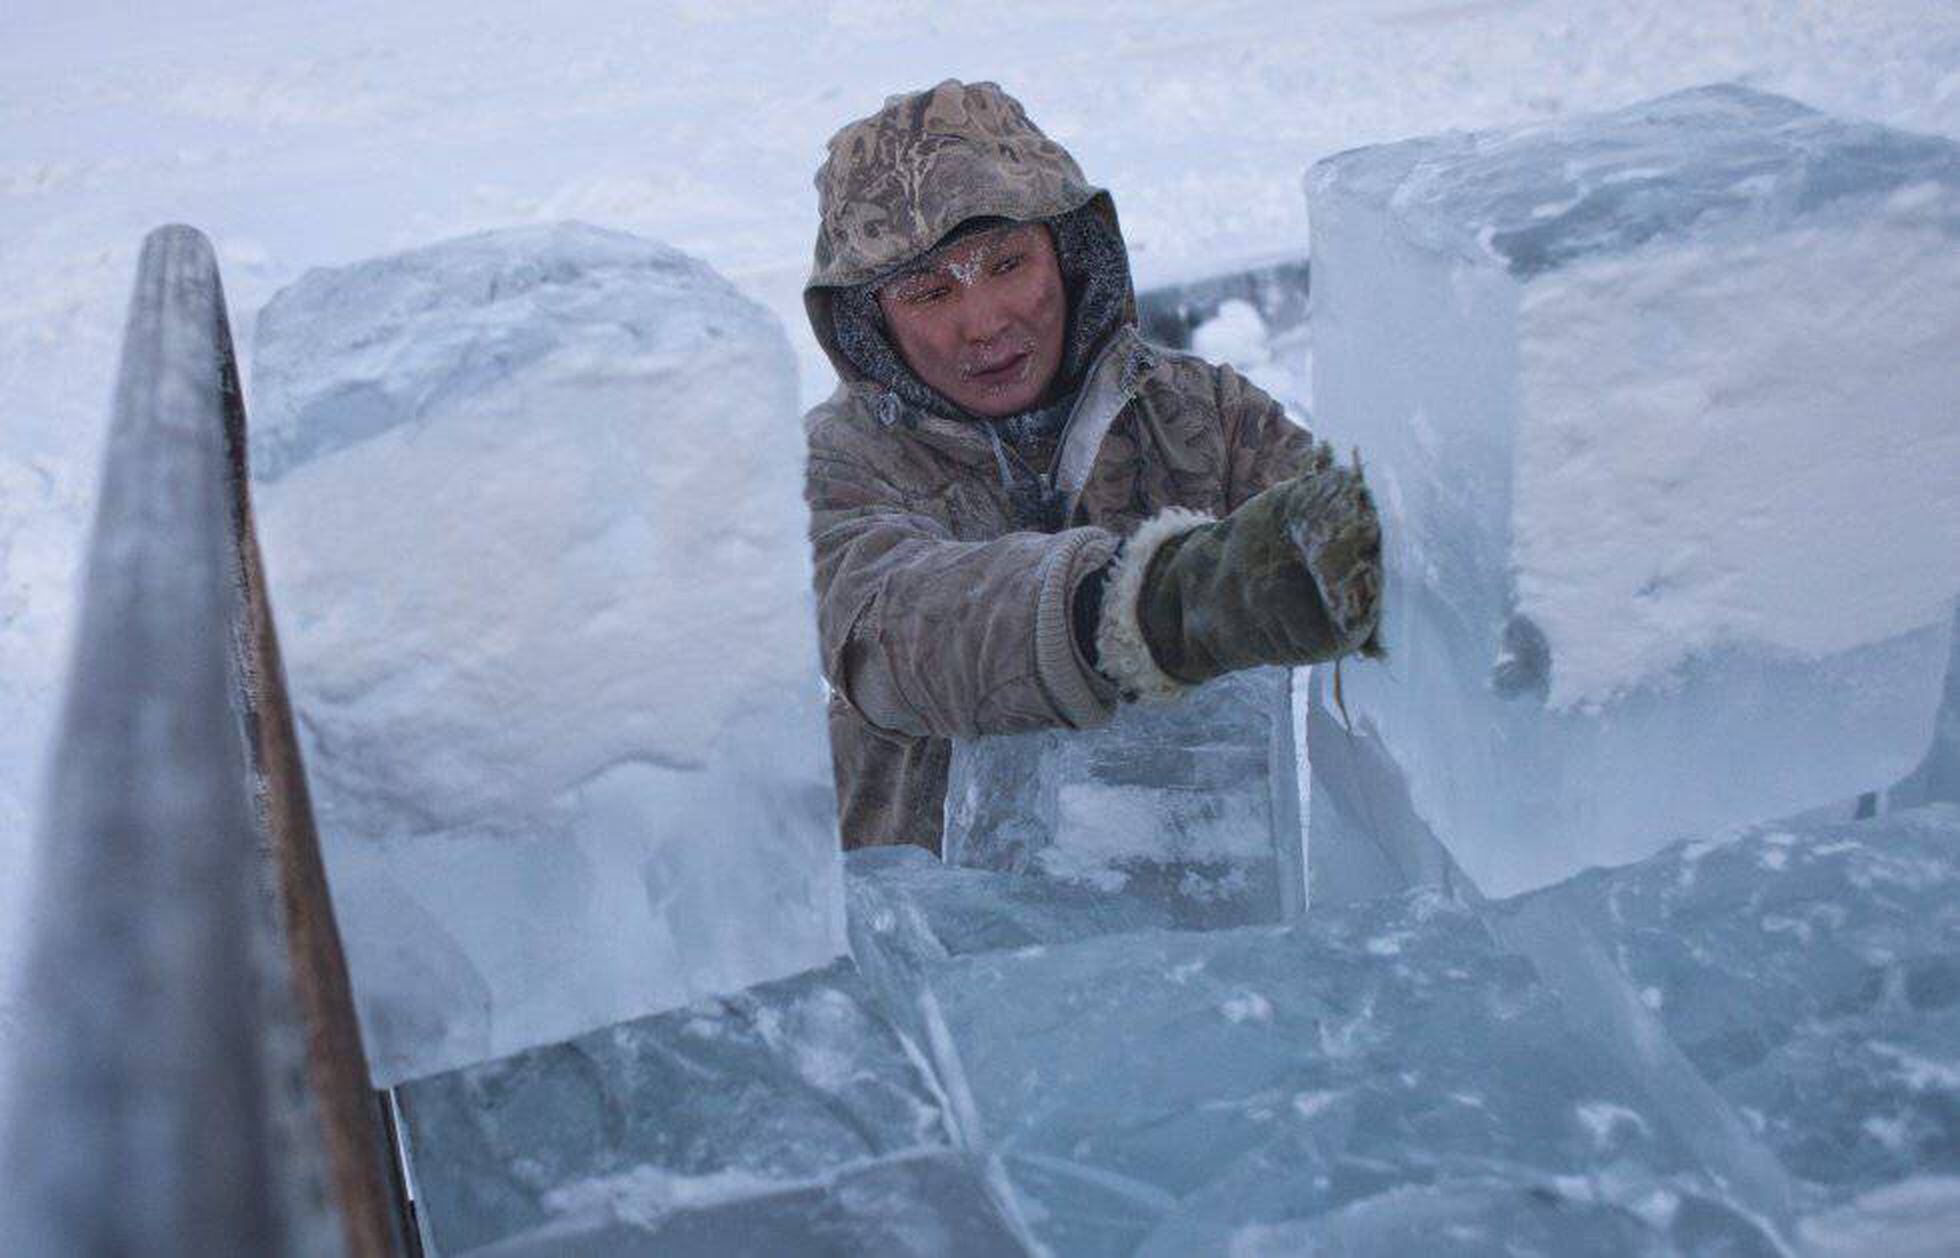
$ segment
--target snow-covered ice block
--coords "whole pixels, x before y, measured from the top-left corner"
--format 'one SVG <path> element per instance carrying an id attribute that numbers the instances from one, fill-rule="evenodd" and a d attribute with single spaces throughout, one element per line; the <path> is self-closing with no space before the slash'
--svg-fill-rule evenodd
<path id="1" fill-rule="evenodd" d="M 1225 676 L 1169 704 L 1127 705 L 1104 727 L 1087 731 L 1047 731 L 955 741 L 947 795 L 945 850 L 949 863 L 1042 877 L 1156 904 L 1184 928 L 1207 928 L 1284 920 L 1303 912 L 1305 891 L 1301 780 L 1304 765 L 1296 738 L 1292 672 L 1282 669 L 1259 669 Z"/>
<path id="2" fill-rule="evenodd" d="M 454 1253 L 531 1232 L 577 1230 L 624 1212 L 642 1226 L 720 1202 L 805 1191 L 879 1159 L 952 1152 L 945 1118 L 929 1084 L 875 1008 L 847 961 L 829 967 L 489 1062 L 415 1081 L 400 1092 L 421 1209 L 442 1252 Z"/>
<path id="3" fill-rule="evenodd" d="M 1960 806 L 1938 804 L 1866 820 L 1768 826 L 1676 845 L 1634 866 L 1589 873 L 1527 898 L 1556 902 L 1597 928 L 1676 1042 L 1718 1091 L 1759 1124 L 1764 1138 L 1792 1173 L 1840 1198 L 1917 1175 L 1960 1176 Z"/>
<path id="4" fill-rule="evenodd" d="M 1446 135 L 1350 152 L 1319 163 L 1307 178 L 1313 237 L 1316 421 L 1326 437 L 1361 449 L 1387 518 L 1386 666 L 1350 670 L 1346 706 L 1405 770 L 1414 807 L 1486 893 L 1505 894 L 1554 881 L 1584 866 L 1638 859 L 1670 839 L 1781 815 L 1890 784 L 1921 758 L 1933 728 L 1960 565 L 1960 144 L 1822 116 L 1791 101 L 1735 87 L 1715 86 L 1595 116 L 1502 132 Z"/>
<path id="5" fill-rule="evenodd" d="M 1037 1237 L 1058 1254 L 1234 1253 L 1232 1237 L 1296 1242 L 1316 1220 L 1355 1234 L 1357 1253 L 1407 1253 L 1391 1223 L 1398 1210 L 1418 1204 L 1444 1224 L 1591 1237 L 1595 1248 L 1634 1235 L 1659 1250 L 1700 1250 L 1683 1238 L 1725 1234 L 1750 1241 L 1736 1252 L 1771 1252 L 1655 1107 L 1645 1085 L 1572 1030 L 1559 1000 L 1522 959 L 1504 953 L 1473 912 L 1429 890 L 1313 913 L 1300 925 L 1193 932 L 1148 931 L 946 959 L 927 972 L 977 1111 L 976 1128 L 999 1154 Z"/>
<path id="6" fill-rule="evenodd" d="M 377 1084 L 479 1061 L 823 964 L 843 950 L 841 878 L 812 613 L 793 357 L 777 322 L 702 264 L 652 241 L 566 224 L 485 234 L 331 271 L 314 271 L 274 299 L 258 320 L 252 402 L 259 524 L 343 939 Z"/>

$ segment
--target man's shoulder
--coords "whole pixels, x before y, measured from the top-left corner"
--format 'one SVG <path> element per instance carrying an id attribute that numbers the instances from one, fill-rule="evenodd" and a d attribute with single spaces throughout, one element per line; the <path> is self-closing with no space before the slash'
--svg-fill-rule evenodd
<path id="1" fill-rule="evenodd" d="M 829 397 L 806 413 L 804 418 L 807 452 L 807 475 L 819 479 L 834 475 L 868 473 L 894 485 L 911 486 L 941 482 L 948 476 L 948 461 L 961 466 L 976 463 L 988 448 L 966 426 L 910 408 L 890 392 L 875 384 L 853 382 L 840 385 Z"/>
<path id="2" fill-rule="evenodd" d="M 890 444 L 890 430 L 899 420 L 897 399 L 886 390 L 866 382 L 846 382 L 838 385 L 831 395 L 805 413 L 803 423 L 807 446 L 813 456 L 869 458 L 878 450 Z"/>
<path id="3" fill-rule="evenodd" d="M 813 442 L 820 436 L 832 437 L 858 427 L 875 415 L 878 395 L 883 392 L 868 384 L 846 382 L 838 385 L 829 396 L 806 411 L 802 420 L 805 433 Z"/>
<path id="4" fill-rule="evenodd" d="M 1223 411 L 1241 404 L 1249 391 L 1264 397 L 1230 364 L 1213 362 L 1189 351 L 1145 343 L 1154 363 L 1142 382 L 1153 404 L 1185 420 L 1219 422 Z"/>

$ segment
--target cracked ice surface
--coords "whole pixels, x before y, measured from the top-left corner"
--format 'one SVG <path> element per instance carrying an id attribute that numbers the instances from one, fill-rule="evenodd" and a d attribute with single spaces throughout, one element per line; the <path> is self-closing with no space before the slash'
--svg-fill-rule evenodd
<path id="1" fill-rule="evenodd" d="M 1790 1171 L 1831 1202 L 1916 1175 L 1960 1176 L 1960 806 L 1937 804 L 1867 821 L 1764 826 L 1715 839 L 1678 844 L 1637 866 L 1588 873 L 1530 898 L 1561 902 L 1608 938 L 1621 966 L 1699 1071 L 1753 1123 Z"/>
<path id="2" fill-rule="evenodd" d="M 1960 1168 L 1955 1011 L 1960 1008 L 1960 808 L 1942 803 L 1873 820 L 1770 827 L 1693 843 L 1479 911 L 1427 888 L 1318 910 L 1302 924 L 1179 932 L 1151 899 L 1017 874 L 949 867 L 916 850 L 862 851 L 846 859 L 855 967 L 848 963 L 411 1085 L 404 1096 L 424 1202 L 438 1236 L 498 1253 L 851 1251 L 1087 1254 L 1294 1253 L 1329 1246 L 1351 1255 L 1779 1252 L 1770 1228 L 1720 1184 L 1670 1099 L 1586 1033 L 1556 989 L 1494 938 L 1486 922 L 1551 906 L 1585 922 L 1688 1056 L 1799 1176 L 1795 1233 L 1836 1254 L 1888 1229 L 1930 1235 L 1951 1222 Z"/>
<path id="3" fill-rule="evenodd" d="M 809 591 L 794 364 L 778 323 L 703 265 L 656 242 L 563 224 L 482 235 L 310 275 L 275 298 L 258 322 L 253 433 L 259 524 L 335 900 L 375 1081 L 387 1083 L 497 1056 L 825 963 L 843 950 L 832 794 Z"/>
<path id="4" fill-rule="evenodd" d="M 954 1196 L 961 1181 L 940 1103 L 845 961 L 813 972 L 410 1084 L 401 1093 L 424 1211 L 438 1245 L 453 1253 L 500 1241 L 514 1246 L 635 1244 L 661 1252 L 688 1252 L 682 1238 L 698 1227 L 728 1239 L 748 1226 L 759 1236 L 871 1226 L 890 1211 L 852 1208 L 872 1194 L 866 1182 L 943 1183 Z M 722 1207 L 758 1198 L 776 1203 L 762 1212 L 784 1216 L 765 1225 Z M 960 1208 L 984 1198 L 974 1181 Z M 901 1206 L 917 1194 L 894 1191 Z"/>
<path id="5" fill-rule="evenodd" d="M 1487 1252 L 1512 1236 L 1530 1252 L 1565 1252 L 1574 1242 L 1683 1250 L 1727 1240 L 1746 1253 L 1771 1252 L 1761 1231 L 1728 1203 L 1634 1078 L 1569 1027 L 1561 1002 L 1523 959 L 1503 952 L 1473 911 L 1426 889 L 1315 914 L 1300 926 L 1096 934 L 1111 905 L 1078 900 L 1073 930 L 1055 903 L 1034 941 L 983 951 L 955 951 L 990 904 L 1005 917 L 1023 917 L 1032 892 L 949 867 L 852 860 L 850 882 L 855 955 L 916 1038 L 942 1037 L 933 1066 L 971 1100 L 963 1138 L 1001 1164 L 1031 1231 L 1057 1254 L 1283 1252 L 1312 1238 L 1340 1237 L 1352 1253 L 1403 1253 L 1413 1234 L 1449 1230 L 1461 1252 Z"/>
<path id="6" fill-rule="evenodd" d="M 1507 894 L 1648 854 L 1666 840 L 1784 815 L 1886 786 L 1917 763 L 1931 736 L 1960 571 L 1960 356 L 1960 144 L 1832 118 L 1779 97 L 1725 86 L 1684 92 L 1610 113 L 1508 131 L 1457 133 L 1353 151 L 1318 164 L 1308 178 L 1313 226 L 1315 421 L 1329 439 L 1361 448 L 1387 518 L 1386 667 L 1351 671 L 1347 707 L 1406 771 L 1412 806 L 1487 894 Z"/>

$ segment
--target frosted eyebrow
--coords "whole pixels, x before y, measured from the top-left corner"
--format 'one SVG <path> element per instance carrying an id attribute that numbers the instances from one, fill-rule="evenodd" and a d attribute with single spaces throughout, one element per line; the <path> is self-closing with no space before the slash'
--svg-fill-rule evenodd
<path id="1" fill-rule="evenodd" d="M 969 287 L 982 271 L 998 254 L 1013 250 L 1024 250 L 1031 246 L 1025 236 L 1029 225 L 1019 224 L 965 238 L 943 246 L 919 261 L 910 269 L 892 277 L 878 287 L 877 292 L 902 299 L 908 290 L 923 282 L 944 277 Z"/>

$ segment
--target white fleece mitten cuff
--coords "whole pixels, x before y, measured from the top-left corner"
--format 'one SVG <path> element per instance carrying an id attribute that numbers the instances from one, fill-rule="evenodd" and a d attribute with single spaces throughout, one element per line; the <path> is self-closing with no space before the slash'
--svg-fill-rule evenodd
<path id="1" fill-rule="evenodd" d="M 1099 669 L 1128 700 L 1162 701 L 1177 697 L 1191 687 L 1162 671 L 1150 652 L 1136 608 L 1151 562 L 1165 543 L 1214 520 L 1209 514 L 1171 506 L 1145 522 L 1124 543 L 1106 587 L 1096 635 Z"/>

